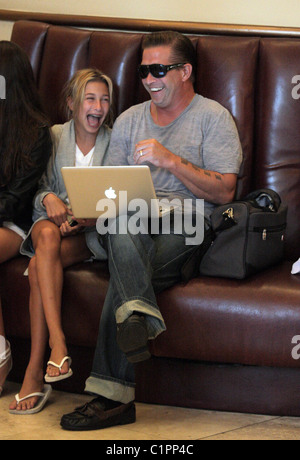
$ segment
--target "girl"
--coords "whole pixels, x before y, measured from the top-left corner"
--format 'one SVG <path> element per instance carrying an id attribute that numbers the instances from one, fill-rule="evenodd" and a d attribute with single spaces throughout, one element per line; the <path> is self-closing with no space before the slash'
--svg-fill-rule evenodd
<path id="1" fill-rule="evenodd" d="M 0 264 L 18 255 L 21 244 L 32 224 L 32 200 L 37 190 L 38 182 L 46 168 L 51 152 L 52 143 L 47 121 L 42 109 L 34 79 L 33 72 L 28 58 L 24 51 L 17 45 L 8 41 L 0 41 L 0 69 L 1 81 L 5 83 L 1 96 L 0 105 Z M 12 359 L 10 345 L 6 339 L 0 300 L 0 395 L 1 395 L 6 378 L 12 366 Z"/>
<path id="2" fill-rule="evenodd" d="M 43 359 L 49 331 L 49 342 L 51 353 L 45 377 L 46 382 L 53 382 L 72 376 L 71 359 L 68 355 L 66 342 L 61 323 L 61 301 L 63 281 L 63 268 L 90 258 L 105 258 L 105 252 L 98 243 L 95 221 L 80 221 L 74 226 L 70 223 L 70 219 L 75 219 L 69 206 L 68 199 L 61 173 L 61 166 L 82 166 L 101 165 L 107 152 L 110 138 L 110 128 L 105 124 L 111 122 L 112 82 L 106 75 L 96 69 L 85 69 L 77 72 L 67 85 L 65 91 L 65 99 L 68 111 L 72 115 L 72 119 L 63 125 L 57 125 L 52 128 L 54 140 L 54 153 L 49 163 L 48 168 L 41 182 L 41 187 L 34 201 L 34 223 L 29 236 L 22 246 L 21 252 L 32 256 L 32 248 L 34 253 L 29 265 L 31 330 L 32 343 L 30 360 L 25 375 L 24 381 L 20 392 L 10 406 L 10 412 L 16 414 L 27 414 L 39 412 L 44 406 L 51 392 L 51 386 L 43 384 Z"/>

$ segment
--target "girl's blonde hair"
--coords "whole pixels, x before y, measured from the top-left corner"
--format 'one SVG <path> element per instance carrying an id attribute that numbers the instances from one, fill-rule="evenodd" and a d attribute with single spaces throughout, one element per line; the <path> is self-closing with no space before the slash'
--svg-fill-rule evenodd
<path id="1" fill-rule="evenodd" d="M 68 120 L 74 116 L 78 111 L 80 106 L 84 99 L 85 94 L 85 90 L 88 83 L 92 81 L 96 81 L 103 82 L 108 87 L 110 102 L 110 109 L 108 114 L 105 120 L 105 124 L 111 127 L 113 123 L 113 113 L 112 109 L 113 95 L 113 85 L 112 81 L 109 77 L 99 70 L 95 68 L 89 68 L 87 69 L 78 70 L 73 76 L 67 83 L 64 88 L 63 92 L 63 96 L 64 110 Z M 73 103 L 73 111 L 70 110 L 68 103 L 69 99 L 72 99 Z"/>

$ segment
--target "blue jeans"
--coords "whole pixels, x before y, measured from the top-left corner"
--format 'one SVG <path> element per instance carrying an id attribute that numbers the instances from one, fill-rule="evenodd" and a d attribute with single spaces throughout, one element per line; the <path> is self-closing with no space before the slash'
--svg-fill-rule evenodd
<path id="1" fill-rule="evenodd" d="M 110 277 L 109 285 L 101 317 L 98 337 L 91 374 L 86 383 L 85 391 L 127 404 L 135 399 L 135 386 L 134 365 L 127 360 L 126 356 L 119 348 L 116 340 L 117 324 L 123 322 L 134 312 L 139 312 L 145 315 L 149 339 L 153 339 L 166 329 L 165 324 L 156 301 L 156 294 L 181 281 L 181 268 L 194 249 L 194 246 L 186 246 L 184 235 L 168 234 L 149 235 L 140 233 L 132 236 L 129 231 L 124 234 L 106 234 L 103 242 L 107 249 Z"/>

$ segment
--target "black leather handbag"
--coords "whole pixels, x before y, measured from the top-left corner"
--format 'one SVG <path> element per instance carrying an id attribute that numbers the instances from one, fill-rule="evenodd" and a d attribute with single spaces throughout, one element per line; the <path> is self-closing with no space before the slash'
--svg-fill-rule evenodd
<path id="1" fill-rule="evenodd" d="M 282 204 L 279 196 L 275 191 L 268 189 L 261 189 L 247 195 L 244 200 L 216 207 L 211 216 L 212 234 L 212 243 L 200 262 L 200 275 L 241 279 L 279 263 L 284 257 L 284 236 L 286 227 L 287 211 L 287 206 Z"/>

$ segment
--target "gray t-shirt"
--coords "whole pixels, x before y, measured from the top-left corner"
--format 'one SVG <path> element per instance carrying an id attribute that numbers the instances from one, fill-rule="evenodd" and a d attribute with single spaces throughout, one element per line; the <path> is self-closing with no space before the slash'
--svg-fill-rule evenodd
<path id="1" fill-rule="evenodd" d="M 113 128 L 109 152 L 106 158 L 106 164 L 113 165 L 135 165 L 133 157 L 136 143 L 148 139 L 155 139 L 173 153 L 206 170 L 210 170 L 222 173 L 231 173 L 238 174 L 242 159 L 242 151 L 236 126 L 229 112 L 223 107 L 219 103 L 196 94 L 189 105 L 178 118 L 168 125 L 162 127 L 155 124 L 150 113 L 150 101 L 131 107 L 118 117 Z M 169 199 L 178 198 L 182 200 L 188 198 L 195 200 L 195 196 L 182 182 L 166 169 L 157 167 L 149 163 L 142 163 L 147 164 L 150 168 L 156 193 L 159 198 L 165 197 Z M 214 205 L 205 201 L 205 214 L 208 218 Z"/>

